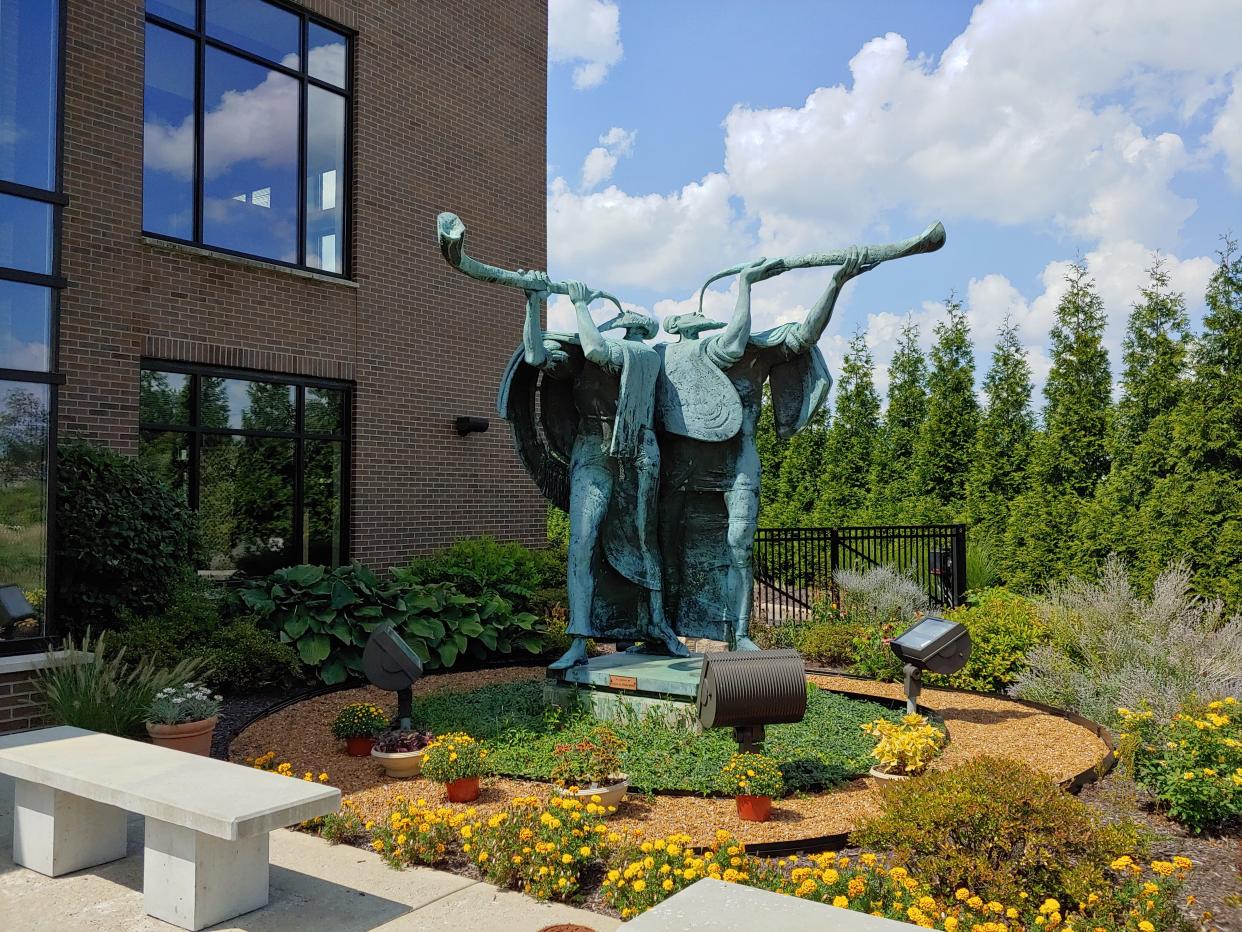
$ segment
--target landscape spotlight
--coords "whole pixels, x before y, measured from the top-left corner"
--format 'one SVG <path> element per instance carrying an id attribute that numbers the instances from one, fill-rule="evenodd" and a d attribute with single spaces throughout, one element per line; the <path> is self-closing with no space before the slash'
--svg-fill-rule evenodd
<path id="1" fill-rule="evenodd" d="M 364 650 L 363 664 L 368 680 L 378 688 L 397 691 L 399 727 L 403 730 L 411 729 L 411 687 L 423 674 L 423 665 L 421 660 L 395 631 L 391 622 L 383 622 L 371 633 Z"/>
<path id="2" fill-rule="evenodd" d="M 19 585 L 13 584 L 0 587 L 0 630 L 4 630 L 14 623 L 35 617 L 37 613 L 25 596 Z"/>
<path id="3" fill-rule="evenodd" d="M 760 651 L 709 652 L 705 654 L 697 698 L 699 721 L 703 728 L 733 727 L 735 740 L 743 752 L 759 752 L 765 737 L 765 725 L 798 722 L 804 718 L 807 702 L 807 690 L 803 658 L 797 651 L 789 649 Z"/>
<path id="4" fill-rule="evenodd" d="M 917 699 L 921 691 L 923 670 L 946 675 L 956 672 L 964 666 L 970 654 L 972 643 L 969 633 L 963 625 L 929 614 L 920 619 L 910 628 L 889 642 L 891 649 L 904 666 L 907 709 L 911 715 L 917 711 Z"/>

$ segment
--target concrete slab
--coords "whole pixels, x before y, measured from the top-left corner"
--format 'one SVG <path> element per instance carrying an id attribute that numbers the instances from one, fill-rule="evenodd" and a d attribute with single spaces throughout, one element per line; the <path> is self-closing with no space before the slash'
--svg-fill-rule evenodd
<path id="1" fill-rule="evenodd" d="M 556 682 L 614 690 L 622 693 L 659 697 L 677 698 L 691 702 L 695 701 L 702 669 L 703 655 L 695 654 L 685 658 L 620 652 L 592 657 L 586 664 L 581 664 L 562 671 L 554 678 Z"/>

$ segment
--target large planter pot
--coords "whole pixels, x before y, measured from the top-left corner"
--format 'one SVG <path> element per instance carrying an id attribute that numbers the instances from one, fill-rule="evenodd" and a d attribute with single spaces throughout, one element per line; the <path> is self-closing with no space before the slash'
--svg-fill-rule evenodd
<path id="1" fill-rule="evenodd" d="M 591 801 L 593 797 L 598 797 L 599 805 L 606 806 L 619 807 L 624 799 L 629 786 L 628 777 L 623 775 L 616 782 L 599 785 L 594 785 L 574 790 L 559 788 L 555 791 L 560 795 L 576 798 L 585 805 Z"/>
<path id="2" fill-rule="evenodd" d="M 207 719 L 172 725 L 147 722 L 146 729 L 154 745 L 210 757 L 213 733 L 218 720 L 218 715 Z"/>
<path id="3" fill-rule="evenodd" d="M 744 821 L 759 822 L 767 821 L 770 814 L 772 803 L 771 797 L 759 796 L 737 795 L 735 799 L 739 818 Z"/>
<path id="4" fill-rule="evenodd" d="M 871 768 L 869 772 L 870 776 L 883 780 L 892 780 L 897 781 L 911 779 L 912 775 L 906 774 L 891 773 L 875 768 Z"/>
<path id="5" fill-rule="evenodd" d="M 408 779 L 418 776 L 421 771 L 424 755 L 424 751 L 384 753 L 372 747 L 370 754 L 372 758 L 383 766 L 385 771 L 388 776 L 399 779 Z"/>
<path id="6" fill-rule="evenodd" d="M 472 802 L 478 798 L 480 790 L 480 778 L 476 776 L 450 781 L 445 784 L 447 798 L 449 802 L 459 803 Z"/>
<path id="7" fill-rule="evenodd" d="M 355 757 L 365 757 L 371 755 L 375 740 L 374 736 L 361 736 L 357 737 L 350 737 L 345 739 L 346 750 L 349 755 Z"/>

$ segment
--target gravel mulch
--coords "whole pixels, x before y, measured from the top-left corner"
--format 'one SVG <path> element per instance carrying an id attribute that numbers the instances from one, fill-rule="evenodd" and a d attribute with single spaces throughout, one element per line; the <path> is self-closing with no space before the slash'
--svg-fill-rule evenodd
<path id="1" fill-rule="evenodd" d="M 352 701 L 372 701 L 395 714 L 395 695 L 368 687 L 308 698 L 255 723 L 231 742 L 230 758 L 240 763 L 274 750 L 279 761 L 289 761 L 295 773 L 324 771 L 367 818 L 384 818 L 398 796 L 438 800 L 443 788 L 428 780 L 390 781 L 370 758 L 350 758 L 330 733 L 330 725 L 340 707 Z M 650 836 L 682 831 L 705 843 L 722 827 L 749 844 L 815 837 L 846 832 L 878 808 L 880 780 L 862 777 L 832 792 L 781 799 L 774 807 L 771 821 L 763 823 L 740 822 L 732 799 L 663 795 L 647 797 L 631 794 L 613 821 L 620 827 L 641 828 Z M 949 766 L 986 753 L 1020 759 L 1062 781 L 1100 762 L 1108 748 L 1089 730 L 1060 718 L 1004 699 L 926 689 L 922 700 L 944 719 L 952 740 L 936 766 Z M 414 688 L 416 695 L 437 691 L 464 691 L 495 683 L 542 678 L 542 667 L 510 667 L 434 675 L 421 680 Z M 483 814 L 499 808 L 514 796 L 547 794 L 548 784 L 500 777 L 486 780 L 477 807 Z M 825 688 L 888 697 L 900 696 L 900 687 L 839 677 L 814 675 L 809 678 Z"/>

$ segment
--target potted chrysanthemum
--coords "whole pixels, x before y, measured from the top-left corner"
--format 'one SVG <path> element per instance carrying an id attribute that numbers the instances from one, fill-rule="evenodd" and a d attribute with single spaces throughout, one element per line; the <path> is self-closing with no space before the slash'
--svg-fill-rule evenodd
<path id="1" fill-rule="evenodd" d="M 575 796 L 584 801 L 589 801 L 598 797 L 598 804 L 607 807 L 620 806 L 628 788 L 628 777 L 621 769 L 621 756 L 627 748 L 625 744 L 608 725 L 598 725 L 581 741 L 554 746 L 556 760 L 550 774 L 558 784 L 562 795 Z"/>
<path id="2" fill-rule="evenodd" d="M 743 752 L 734 755 L 722 769 L 720 775 L 720 790 L 735 797 L 739 818 L 745 821 L 763 822 L 769 818 L 773 798 L 782 796 L 785 790 L 783 774 L 775 760 L 762 754 Z"/>
<path id="3" fill-rule="evenodd" d="M 166 687 L 155 694 L 148 708 L 146 729 L 154 744 L 204 756 L 210 756 L 213 735 L 223 697 L 213 693 L 203 684 L 187 682 L 179 686 Z"/>
<path id="4" fill-rule="evenodd" d="M 432 739 L 431 733 L 415 730 L 391 730 L 378 735 L 370 753 L 373 759 L 380 763 L 388 776 L 400 779 L 412 778 L 418 775 L 422 767 L 425 750 Z"/>
<path id="5" fill-rule="evenodd" d="M 488 750 L 466 733 L 451 733 L 438 736 L 425 748 L 421 775 L 431 779 L 444 783 L 448 802 L 469 802 L 478 798 L 480 779 L 487 769 Z"/>
<path id="6" fill-rule="evenodd" d="M 898 722 L 880 719 L 861 725 L 862 730 L 876 739 L 876 744 L 871 753 L 878 763 L 869 771 L 872 776 L 882 779 L 902 779 L 918 775 L 924 771 L 943 746 L 945 737 L 943 732 L 930 723 L 924 716 L 917 714 L 907 714 Z"/>
<path id="7" fill-rule="evenodd" d="M 351 756 L 364 757 L 370 755 L 376 736 L 389 728 L 389 718 L 383 709 L 373 703 L 365 702 L 357 702 L 343 706 L 332 725 L 332 732 L 335 737 L 345 741 L 347 753 Z"/>

